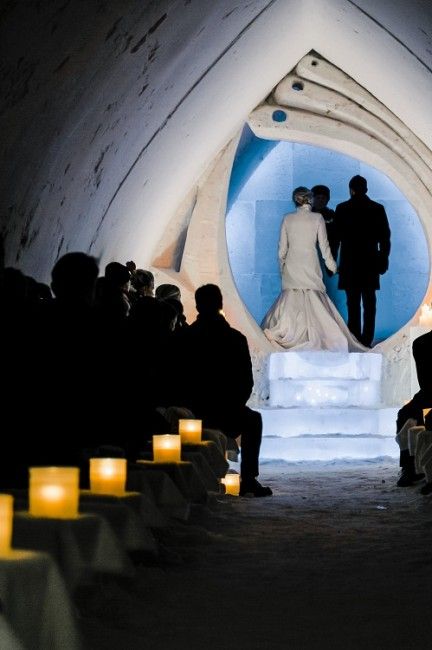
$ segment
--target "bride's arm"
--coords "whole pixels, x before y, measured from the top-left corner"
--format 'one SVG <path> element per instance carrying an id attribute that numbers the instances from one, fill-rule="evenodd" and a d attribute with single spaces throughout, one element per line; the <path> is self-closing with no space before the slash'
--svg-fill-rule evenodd
<path id="1" fill-rule="evenodd" d="M 318 241 L 321 252 L 326 266 L 331 272 L 336 273 L 337 269 L 337 265 L 331 253 L 331 252 L 327 236 L 325 221 L 321 215 L 316 215 L 319 217 L 318 232 Z"/>
<path id="2" fill-rule="evenodd" d="M 282 274 L 285 261 L 289 246 L 288 240 L 288 236 L 287 231 L 285 217 L 284 219 L 281 228 L 278 253 L 280 272 Z"/>

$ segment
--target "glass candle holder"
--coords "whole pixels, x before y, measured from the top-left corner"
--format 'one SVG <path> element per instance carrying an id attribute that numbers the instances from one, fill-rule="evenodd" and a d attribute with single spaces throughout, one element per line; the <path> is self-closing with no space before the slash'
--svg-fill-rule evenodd
<path id="1" fill-rule="evenodd" d="M 202 437 L 202 420 L 196 419 L 179 419 L 179 434 L 181 438 L 181 443 L 188 443 L 197 444 L 201 443 Z"/>
<path id="2" fill-rule="evenodd" d="M 225 485 L 225 493 L 235 496 L 239 496 L 240 486 L 240 475 L 236 473 L 227 473 L 221 482 Z"/>
<path id="3" fill-rule="evenodd" d="M 79 490 L 79 468 L 71 467 L 38 467 L 34 468 L 30 468 L 30 488 L 29 492 L 30 514 L 37 517 L 58 518 L 76 518 L 78 514 Z"/>
<path id="4" fill-rule="evenodd" d="M 13 518 L 13 496 L 5 494 L 0 494 L 0 555 L 6 555 L 10 553 L 11 549 Z"/>
<path id="5" fill-rule="evenodd" d="M 164 434 L 166 435 L 153 435 L 153 456 L 154 462 L 180 462 L 181 458 L 181 437 L 177 435 Z"/>
<path id="6" fill-rule="evenodd" d="M 124 495 L 126 483 L 127 465 L 126 459 L 122 458 L 90 458 L 90 488 L 93 493 L 119 496 Z"/>

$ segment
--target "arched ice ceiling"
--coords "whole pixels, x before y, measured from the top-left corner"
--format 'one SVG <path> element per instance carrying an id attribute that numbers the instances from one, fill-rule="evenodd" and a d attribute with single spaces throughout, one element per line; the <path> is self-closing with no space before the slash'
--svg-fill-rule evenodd
<path id="1" fill-rule="evenodd" d="M 425 0 L 249 0 L 53 0 L 6 0 L 0 8 L 0 119 L 1 145 L 0 210 L 6 264 L 16 265 L 41 280 L 47 280 L 55 259 L 68 250 L 86 250 L 99 257 L 102 265 L 111 260 L 135 259 L 140 266 L 160 268 L 160 278 L 178 276 L 183 287 L 192 289 L 197 282 L 230 273 L 222 252 L 203 269 L 202 258 L 193 254 L 197 247 L 206 248 L 209 238 L 222 236 L 212 222 L 213 212 L 223 210 L 225 198 L 217 183 L 228 175 L 238 135 L 247 117 L 308 52 L 316 51 L 331 64 L 347 74 L 399 119 L 428 148 L 432 148 L 430 121 L 432 105 L 432 4 Z M 193 210 L 200 215 L 187 231 L 180 226 L 186 224 Z M 245 313 L 236 324 L 252 331 Z M 183 245 L 187 266 L 179 263 Z M 206 185 L 205 196 L 196 191 Z"/>
<path id="2" fill-rule="evenodd" d="M 302 0 L 93 0 L 87 3 L 76 0 L 29 1 L 7 0 L 0 10 L 1 145 L 0 212 L 6 243 L 6 263 L 17 265 L 45 281 L 57 256 L 69 250 L 87 250 L 101 257 L 101 261 L 136 259 L 142 267 L 150 264 L 157 246 L 171 219 L 217 154 L 237 132 L 248 114 L 307 52 L 315 50 L 371 92 L 428 146 L 432 145 L 429 120 L 432 104 L 431 67 L 432 5 L 426 0 L 380 0 Z"/>

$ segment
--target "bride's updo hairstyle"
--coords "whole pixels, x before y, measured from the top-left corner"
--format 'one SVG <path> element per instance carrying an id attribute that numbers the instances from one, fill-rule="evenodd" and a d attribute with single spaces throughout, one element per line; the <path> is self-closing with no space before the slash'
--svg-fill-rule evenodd
<path id="1" fill-rule="evenodd" d="M 300 186 L 293 191 L 292 198 L 296 206 L 311 205 L 313 200 L 313 195 L 311 191 L 306 187 Z"/>

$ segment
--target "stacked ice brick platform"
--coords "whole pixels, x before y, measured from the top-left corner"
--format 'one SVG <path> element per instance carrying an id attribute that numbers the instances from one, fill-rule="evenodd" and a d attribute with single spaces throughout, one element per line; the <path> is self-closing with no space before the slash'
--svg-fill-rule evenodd
<path id="1" fill-rule="evenodd" d="M 261 458 L 281 459 L 291 461 L 340 459 L 345 458 L 366 459 L 384 456 L 398 456 L 398 450 L 394 437 L 395 422 L 397 409 L 381 407 L 381 381 L 382 355 L 375 353 L 345 353 L 321 351 L 271 353 L 269 361 L 269 406 L 260 410 L 264 425 Z"/>

